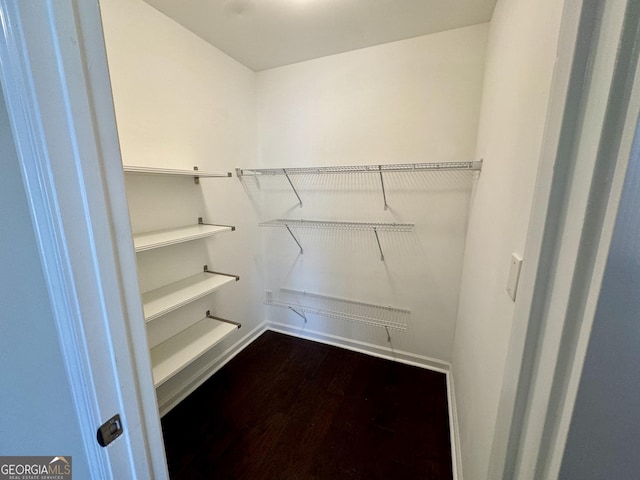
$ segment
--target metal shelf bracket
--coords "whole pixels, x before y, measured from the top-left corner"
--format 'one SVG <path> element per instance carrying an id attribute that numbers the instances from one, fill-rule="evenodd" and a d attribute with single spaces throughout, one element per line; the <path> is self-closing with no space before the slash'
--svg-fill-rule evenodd
<path id="1" fill-rule="evenodd" d="M 305 314 L 302 312 L 297 311 L 297 310 L 290 306 L 288 306 L 289 309 L 296 314 L 302 318 L 303 318 L 305 324 L 306 322 L 307 324 L 307 319 Z"/>
<path id="2" fill-rule="evenodd" d="M 215 316 L 211 315 L 210 311 L 208 309 L 206 312 L 206 318 L 214 319 L 219 321 L 233 325 L 235 325 L 238 329 L 241 328 L 241 323 L 235 322 L 230 320 Z"/>
<path id="3" fill-rule="evenodd" d="M 227 227 L 231 228 L 231 231 L 235 231 L 236 227 L 232 225 L 227 225 L 215 224 L 205 223 L 203 219 L 203 217 L 198 217 L 198 224 L 201 225 L 210 225 L 214 226 Z"/>
<path id="4" fill-rule="evenodd" d="M 298 193 L 289 176 L 286 170 L 287 169 L 283 169 L 283 172 L 291 187 L 298 200 L 299 203 L 299 207 L 302 208 L 303 204 L 301 199 Z"/>
<path id="5" fill-rule="evenodd" d="M 375 226 L 373 229 L 377 243 L 380 253 L 380 260 L 383 261 L 384 261 L 384 256 L 380 241 L 377 229 Z"/>
<path id="6" fill-rule="evenodd" d="M 239 275 L 225 273 L 216 271 L 212 271 L 208 269 L 208 265 L 204 265 L 202 270 L 206 273 L 214 274 L 231 277 L 235 278 L 235 281 L 239 281 L 240 278 Z"/>
<path id="7" fill-rule="evenodd" d="M 388 210 L 388 206 L 387 201 L 385 187 L 382 171 L 382 166 L 379 166 L 379 172 L 382 190 L 383 197 L 384 203 L 384 210 Z"/>
<path id="8" fill-rule="evenodd" d="M 304 253 L 303 248 L 298 240 L 293 233 L 290 228 L 286 223 L 285 226 L 287 230 L 294 240 L 298 246 L 300 250 L 300 254 L 302 254 Z"/>
<path id="9" fill-rule="evenodd" d="M 300 244 L 300 243 L 289 227 L 289 225 L 285 224 L 285 227 L 293 239 L 298 245 L 298 247 L 300 250 L 300 254 L 304 254 L 304 250 Z"/>

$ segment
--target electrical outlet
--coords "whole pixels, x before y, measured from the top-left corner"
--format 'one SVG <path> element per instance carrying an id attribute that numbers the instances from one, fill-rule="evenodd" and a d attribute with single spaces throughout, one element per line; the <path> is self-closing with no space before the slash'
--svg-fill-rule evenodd
<path id="1" fill-rule="evenodd" d="M 272 302 L 273 298 L 273 291 L 271 290 L 265 290 L 265 300 L 268 302 Z"/>

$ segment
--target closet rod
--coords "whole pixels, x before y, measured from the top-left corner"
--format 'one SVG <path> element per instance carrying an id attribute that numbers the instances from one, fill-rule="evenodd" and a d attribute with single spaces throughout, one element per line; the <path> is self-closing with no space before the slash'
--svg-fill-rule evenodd
<path id="1" fill-rule="evenodd" d="M 429 171 L 445 171 L 466 170 L 479 171 L 482 167 L 482 160 L 478 161 L 464 162 L 444 162 L 422 163 L 389 164 L 367 165 L 337 166 L 313 167 L 272 168 L 262 169 L 248 169 L 236 168 L 237 177 L 248 176 L 271 175 L 286 175 L 284 176 L 303 174 L 337 174 L 360 173 L 410 172 Z"/>

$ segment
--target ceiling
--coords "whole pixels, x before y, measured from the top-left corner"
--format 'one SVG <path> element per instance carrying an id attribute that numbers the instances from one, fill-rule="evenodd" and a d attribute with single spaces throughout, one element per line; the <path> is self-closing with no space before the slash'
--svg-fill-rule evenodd
<path id="1" fill-rule="evenodd" d="M 259 71 L 328 55 L 490 21 L 496 0 L 180 0 L 145 0 L 152 6 L 252 70 Z"/>

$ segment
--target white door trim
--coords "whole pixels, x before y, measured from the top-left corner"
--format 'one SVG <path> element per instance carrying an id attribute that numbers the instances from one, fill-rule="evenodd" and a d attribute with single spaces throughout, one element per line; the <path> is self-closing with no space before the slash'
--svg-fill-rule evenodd
<path id="1" fill-rule="evenodd" d="M 61 348 L 92 478 L 168 478 L 135 270 L 135 264 L 99 9 L 97 3 L 72 0 L 54 0 L 31 2 L 0 1 L 0 79 L 5 97 Z M 105 449 L 96 442 L 96 429 L 117 412 L 122 416 L 125 432 Z"/>
<path id="2" fill-rule="evenodd" d="M 615 1 L 567 0 L 564 8 L 559 47 L 534 203 L 525 252 L 525 261 L 506 366 L 492 451 L 489 479 L 536 479 L 557 478 L 600 288 L 640 106 L 637 77 L 638 7 L 635 1 Z"/>

